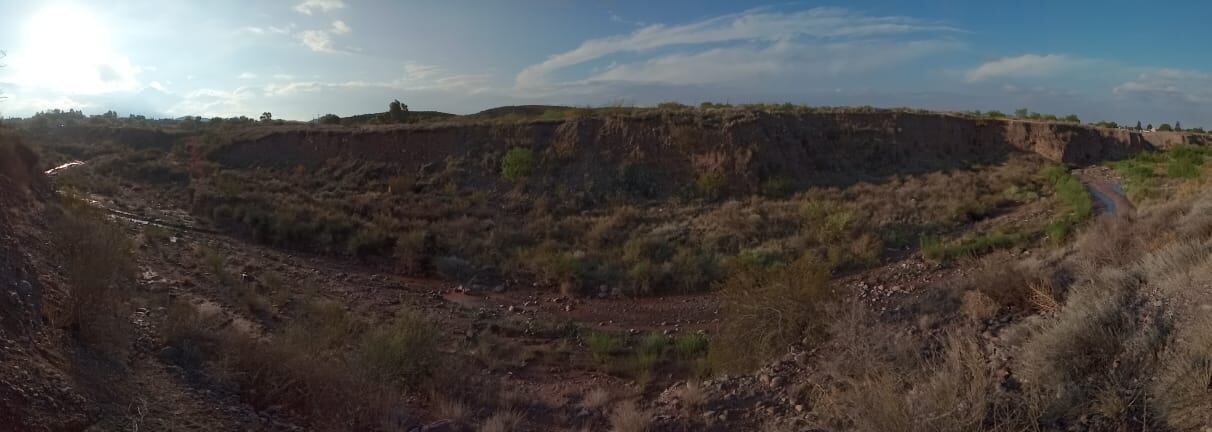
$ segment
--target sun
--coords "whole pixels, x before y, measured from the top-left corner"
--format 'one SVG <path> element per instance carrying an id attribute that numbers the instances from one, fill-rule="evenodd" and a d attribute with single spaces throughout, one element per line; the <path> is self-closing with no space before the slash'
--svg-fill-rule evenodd
<path id="1" fill-rule="evenodd" d="M 20 76 L 24 84 L 69 93 L 89 94 L 103 92 L 129 86 L 135 70 L 125 58 L 115 55 L 112 49 L 109 30 L 96 14 L 84 7 L 73 4 L 58 4 L 41 8 L 24 22 L 21 48 L 13 54 L 10 64 Z"/>

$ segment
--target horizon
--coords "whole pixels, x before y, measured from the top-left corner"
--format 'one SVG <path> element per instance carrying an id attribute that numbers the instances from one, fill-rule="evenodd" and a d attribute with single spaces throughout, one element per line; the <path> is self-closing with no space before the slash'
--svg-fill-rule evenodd
<path id="1" fill-rule="evenodd" d="M 1087 122 L 1212 125 L 1212 62 L 1192 55 L 1212 33 L 1198 22 L 1204 4 L 1138 6 L 1125 2 L 1052 4 L 1044 1 L 986 5 L 939 1 L 908 5 L 890 1 L 828 2 L 561 2 L 546 1 L 482 5 L 303 0 L 245 5 L 235 2 L 166 5 L 145 1 L 23 3 L 3 0 L 0 9 L 14 23 L 0 30 L 0 49 L 8 52 L 0 72 L 0 117 L 24 117 L 50 109 L 78 109 L 94 115 L 109 111 L 155 118 L 256 116 L 269 111 L 277 118 L 306 121 L 331 112 L 344 117 L 381 111 L 395 98 L 418 110 L 468 114 L 495 107 L 518 105 L 603 106 L 613 104 L 652 106 L 662 102 L 783 103 L 816 106 L 910 107 L 936 111 L 1013 111 L 1020 108 L 1059 115 L 1075 114 Z"/>

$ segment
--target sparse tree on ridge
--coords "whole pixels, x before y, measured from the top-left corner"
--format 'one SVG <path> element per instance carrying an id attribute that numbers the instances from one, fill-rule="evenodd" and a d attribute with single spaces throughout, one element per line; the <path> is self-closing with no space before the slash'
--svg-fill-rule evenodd
<path id="1" fill-rule="evenodd" d="M 391 122 L 398 123 L 406 122 L 409 113 L 408 106 L 402 103 L 398 99 L 392 101 L 389 105 L 388 118 Z"/>
<path id="2" fill-rule="evenodd" d="M 260 121 L 263 122 L 267 123 L 272 121 L 273 119 L 272 114 L 269 112 L 263 112 L 260 117 Z"/>
<path id="3" fill-rule="evenodd" d="M 1142 130 L 1142 125 L 1140 121 L 1139 120 L 1136 124 L 1135 129 L 1136 130 L 1138 131 Z"/>
<path id="4" fill-rule="evenodd" d="M 1181 124 L 1181 123 L 1176 121 L 1175 125 L 1174 126 L 1174 131 L 1182 131 Z"/>
<path id="5" fill-rule="evenodd" d="M 327 124 L 331 125 L 340 124 L 341 118 L 334 114 L 325 114 L 318 119 L 320 124 Z"/>

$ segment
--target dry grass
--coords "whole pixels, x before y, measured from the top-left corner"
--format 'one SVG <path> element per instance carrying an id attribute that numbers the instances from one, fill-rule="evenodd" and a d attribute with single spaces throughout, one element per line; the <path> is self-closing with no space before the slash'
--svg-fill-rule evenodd
<path id="1" fill-rule="evenodd" d="M 607 389 L 599 387 L 592 390 L 585 394 L 581 404 L 585 408 L 593 410 L 601 409 L 610 403 L 613 397 Z"/>
<path id="2" fill-rule="evenodd" d="M 706 393 L 701 384 L 696 381 L 688 381 L 681 387 L 678 390 L 677 396 L 680 404 L 687 414 L 693 414 L 702 404 L 706 402 Z"/>
<path id="3" fill-rule="evenodd" d="M 611 426 L 611 430 L 615 432 L 643 432 L 648 431 L 653 418 L 650 413 L 639 408 L 634 401 L 624 401 L 616 406 L 608 418 Z"/>
<path id="4" fill-rule="evenodd" d="M 723 317 L 719 332 L 712 340 L 708 357 L 713 367 L 721 371 L 743 371 L 752 369 L 786 352 L 789 346 L 807 337 L 811 338 L 820 334 L 827 317 L 822 313 L 824 304 L 830 296 L 826 284 L 830 276 L 829 268 L 810 257 L 804 257 L 787 266 L 770 269 L 751 268 L 736 273 L 721 285 L 719 292 L 721 310 Z"/>
<path id="5" fill-rule="evenodd" d="M 52 228 L 53 243 L 61 254 L 63 268 L 68 284 L 67 295 L 55 320 L 58 326 L 67 328 L 85 344 L 114 355 L 119 355 L 129 348 L 130 334 L 128 313 L 130 309 L 128 302 L 134 278 L 135 266 L 131 252 L 132 242 L 121 228 L 107 220 L 101 212 L 80 199 L 65 195 L 62 201 L 63 212 Z"/>
<path id="6" fill-rule="evenodd" d="M 515 432 L 523 423 L 526 417 L 522 412 L 514 410 L 504 410 L 495 413 L 489 417 L 480 425 L 479 432 Z"/>
<path id="7" fill-rule="evenodd" d="M 439 418 L 443 419 L 447 419 L 460 424 L 467 424 L 475 413 L 469 405 L 462 401 L 444 396 L 437 395 L 433 407 L 433 414 Z"/>

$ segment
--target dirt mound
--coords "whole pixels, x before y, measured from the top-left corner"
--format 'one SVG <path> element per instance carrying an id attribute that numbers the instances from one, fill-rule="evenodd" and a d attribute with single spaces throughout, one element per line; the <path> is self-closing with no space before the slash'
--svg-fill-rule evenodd
<path id="1" fill-rule="evenodd" d="M 231 167 L 317 165 L 334 158 L 386 162 L 398 166 L 402 172 L 418 172 L 452 160 L 467 160 L 482 169 L 472 175 L 475 186 L 512 187 L 499 175 L 500 159 L 509 148 L 526 147 L 540 156 L 532 178 L 540 179 L 538 186 L 560 186 L 579 191 L 635 186 L 659 196 L 684 191 L 704 182 L 718 185 L 723 193 L 749 193 L 761 190 L 763 183 L 780 180 L 800 186 L 850 184 L 859 181 L 877 181 L 891 175 L 946 169 L 1002 161 L 1009 152 L 1033 152 L 1058 162 L 1082 164 L 1125 157 L 1145 149 L 1204 142 L 1204 136 L 1162 132 L 1144 133 L 1068 124 L 992 119 L 976 119 L 946 114 L 895 112 L 839 112 L 783 113 L 741 110 L 650 111 L 638 114 L 512 123 L 435 124 L 371 128 L 268 128 L 242 131 L 230 137 L 230 143 L 211 153 L 214 160 Z"/>

